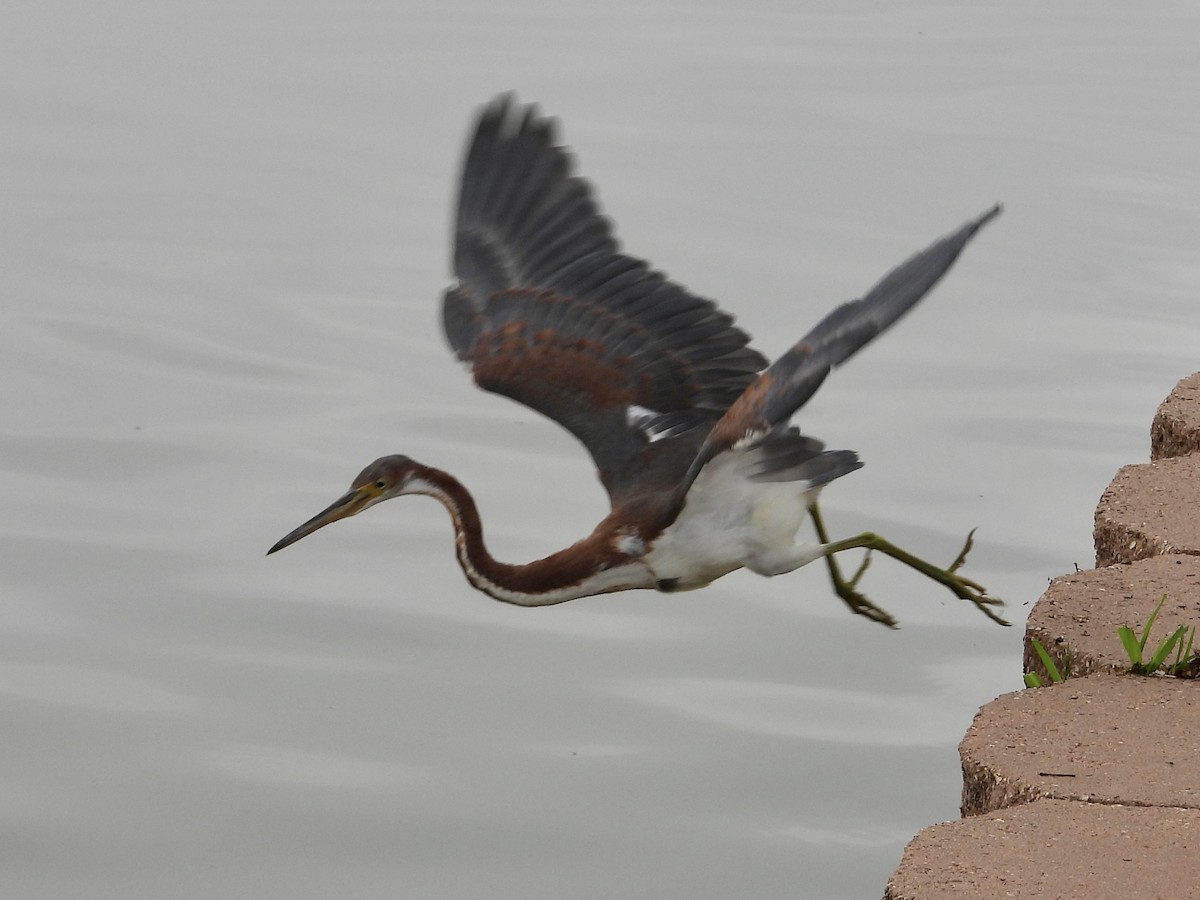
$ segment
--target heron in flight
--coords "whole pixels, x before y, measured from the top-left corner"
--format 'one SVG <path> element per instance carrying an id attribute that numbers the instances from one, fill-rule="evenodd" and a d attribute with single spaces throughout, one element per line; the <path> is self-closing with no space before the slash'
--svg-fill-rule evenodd
<path id="1" fill-rule="evenodd" d="M 890 556 L 943 585 L 999 623 L 1001 601 L 960 573 L 973 536 L 946 569 L 922 560 L 871 532 L 831 542 L 816 503 L 822 487 L 862 466 L 853 450 L 829 450 L 788 421 L 837 367 L 913 307 L 949 269 L 970 239 L 1001 210 L 997 205 L 896 267 L 862 297 L 838 306 L 772 364 L 752 347 L 731 316 L 620 250 L 610 221 L 600 214 L 589 183 L 574 173 L 572 156 L 556 141 L 555 121 L 503 94 L 482 110 L 467 152 L 458 197 L 453 263 L 457 282 L 443 294 L 444 335 L 479 387 L 523 403 L 567 428 L 591 454 L 612 509 L 586 538 L 527 565 L 493 559 L 485 544 L 480 516 L 470 492 L 450 474 L 402 455 L 385 456 L 366 466 L 341 498 L 274 544 L 271 554 L 322 528 L 396 496 L 430 495 L 446 506 L 453 524 L 457 559 L 471 584 L 499 601 L 539 607 L 591 595 L 634 589 L 685 590 L 698 588 L 740 568 L 773 577 L 824 558 L 837 594 L 854 612 L 891 626 L 896 620 L 857 589 L 872 550 Z M 856 547 L 868 551 L 853 577 L 844 577 L 834 556 Z M 813 521 L 818 543 L 796 539 L 806 517 Z"/>

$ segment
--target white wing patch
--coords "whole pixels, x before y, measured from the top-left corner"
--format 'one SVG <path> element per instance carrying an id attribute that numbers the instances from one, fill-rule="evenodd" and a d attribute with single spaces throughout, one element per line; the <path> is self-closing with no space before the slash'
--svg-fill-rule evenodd
<path id="1" fill-rule="evenodd" d="M 629 427 L 639 432 L 651 443 L 675 437 L 688 431 L 695 427 L 697 423 L 695 417 L 687 413 L 676 412 L 664 413 L 636 405 L 629 405 L 626 410 L 626 422 Z"/>
<path id="2" fill-rule="evenodd" d="M 636 405 L 630 405 L 626 411 L 626 422 L 629 427 L 640 432 L 652 443 L 662 439 L 664 435 L 655 430 L 655 422 L 661 418 L 662 414 L 657 411 Z"/>

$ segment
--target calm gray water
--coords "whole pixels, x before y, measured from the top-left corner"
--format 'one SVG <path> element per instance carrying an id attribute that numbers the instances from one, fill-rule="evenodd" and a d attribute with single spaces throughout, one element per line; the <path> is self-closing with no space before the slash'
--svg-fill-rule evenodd
<path id="1" fill-rule="evenodd" d="M 919 552 L 949 561 L 969 527 L 981 526 L 968 571 L 1006 598 L 1017 623 L 1050 577 L 1091 563 L 1091 509 L 1118 465 L 1146 458 L 1150 416 L 1176 380 L 1200 367 L 1199 13 L 1195 4 L 1011 3 L 988 13 L 957 4 L 302 3 L 12 3 L 0 15 L 0 220 L 4 281 L 0 658 L 0 894 L 25 898 L 564 898 L 878 897 L 912 833 L 958 812 L 957 744 L 979 704 L 1019 685 L 1020 629 L 1000 629 L 935 587 L 879 559 L 866 586 L 905 626 L 892 632 L 847 614 L 817 568 L 769 581 L 740 573 L 694 595 L 625 594 L 532 611 L 496 604 L 469 589 L 452 559 L 449 523 L 432 501 L 394 502 L 264 560 L 269 544 L 339 494 L 366 461 L 399 450 L 456 472 L 478 495 L 497 556 L 531 560 L 589 531 L 606 505 L 583 452 L 550 422 L 474 387 L 441 345 L 436 306 L 447 277 L 448 225 L 459 154 L 475 107 L 509 87 L 557 114 L 628 247 L 734 312 L 768 355 L 780 352 L 832 304 L 860 293 L 890 266 L 999 199 L 1007 208 L 923 306 L 826 384 L 799 421 L 834 446 L 857 449 L 868 465 L 826 493 L 826 515 L 838 535 L 873 527 Z"/>

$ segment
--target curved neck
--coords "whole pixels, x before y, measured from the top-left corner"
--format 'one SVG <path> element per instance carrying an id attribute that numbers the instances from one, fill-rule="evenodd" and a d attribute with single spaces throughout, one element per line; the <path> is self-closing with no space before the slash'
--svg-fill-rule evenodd
<path id="1" fill-rule="evenodd" d="M 442 470 L 421 465 L 419 474 L 410 481 L 405 493 L 424 494 L 438 499 L 450 513 L 455 533 L 456 556 L 470 584 L 498 600 L 522 606 L 552 605 L 585 596 L 635 588 L 654 587 L 654 580 L 646 566 L 617 549 L 622 540 L 620 526 L 610 516 L 601 522 L 591 535 L 569 547 L 534 562 L 518 565 L 501 562 L 492 557 L 484 543 L 481 519 L 473 497 L 457 479 Z"/>

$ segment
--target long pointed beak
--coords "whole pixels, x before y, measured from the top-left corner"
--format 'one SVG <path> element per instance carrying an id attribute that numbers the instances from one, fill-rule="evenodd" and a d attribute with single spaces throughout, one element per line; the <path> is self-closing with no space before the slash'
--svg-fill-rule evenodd
<path id="1" fill-rule="evenodd" d="M 267 556 L 282 549 L 327 525 L 355 514 L 363 509 L 372 497 L 367 491 L 360 488 L 348 492 L 324 510 L 285 536 L 267 551 Z"/>

